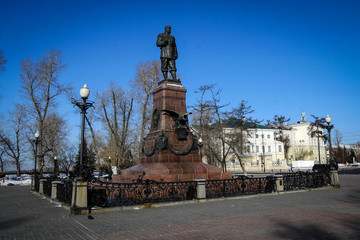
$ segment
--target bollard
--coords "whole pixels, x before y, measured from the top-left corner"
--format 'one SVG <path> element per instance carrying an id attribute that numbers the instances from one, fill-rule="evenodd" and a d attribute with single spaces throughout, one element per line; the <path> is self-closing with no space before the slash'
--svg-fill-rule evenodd
<path id="1" fill-rule="evenodd" d="M 39 186 L 39 192 L 40 194 L 44 194 L 44 189 L 43 185 L 44 187 L 44 182 L 48 181 L 46 180 L 48 179 L 40 179 L 39 183 L 40 181 Z"/>
<path id="2" fill-rule="evenodd" d="M 53 181 L 52 184 L 51 199 L 53 200 L 57 200 L 57 189 L 59 184 L 63 184 L 63 182 L 59 181 Z"/>
<path id="3" fill-rule="evenodd" d="M 195 179 L 194 181 L 198 182 L 197 183 L 197 192 L 196 196 L 197 200 L 207 199 L 206 198 L 206 188 L 205 184 L 206 180 L 204 179 Z"/>
<path id="4" fill-rule="evenodd" d="M 83 211 L 88 209 L 87 193 L 88 191 L 88 183 L 84 181 L 82 181 L 82 178 L 78 178 L 74 180 L 72 195 L 72 201 L 70 210 L 72 214 L 76 215 L 81 214 L 82 214 Z"/>
<path id="5" fill-rule="evenodd" d="M 284 190 L 284 184 L 283 175 L 275 175 L 276 179 L 276 191 L 279 192 L 283 192 Z"/>
<path id="6" fill-rule="evenodd" d="M 340 188 L 339 180 L 338 175 L 338 171 L 336 170 L 330 170 L 331 186 L 332 184 L 333 188 Z"/>

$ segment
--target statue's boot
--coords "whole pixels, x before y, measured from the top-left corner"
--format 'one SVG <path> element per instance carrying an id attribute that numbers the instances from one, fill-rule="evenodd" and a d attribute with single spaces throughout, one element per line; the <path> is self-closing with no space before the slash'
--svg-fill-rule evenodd
<path id="1" fill-rule="evenodd" d="M 167 72 L 163 72 L 164 79 L 165 81 L 168 80 L 168 73 Z"/>
<path id="2" fill-rule="evenodd" d="M 178 81 L 176 77 L 176 72 L 175 71 L 171 71 L 171 76 L 172 74 L 173 81 Z"/>

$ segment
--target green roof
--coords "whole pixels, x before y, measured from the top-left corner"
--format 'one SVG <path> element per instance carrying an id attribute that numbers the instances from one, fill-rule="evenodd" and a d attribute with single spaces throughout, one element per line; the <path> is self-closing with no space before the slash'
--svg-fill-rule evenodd
<path id="1" fill-rule="evenodd" d="M 240 127 L 241 125 L 245 127 L 245 128 L 249 128 L 266 129 L 274 129 L 274 128 L 267 126 L 262 125 L 247 121 L 244 123 L 239 119 L 228 119 L 224 121 L 223 120 L 222 126 L 226 128 L 233 128 Z"/>

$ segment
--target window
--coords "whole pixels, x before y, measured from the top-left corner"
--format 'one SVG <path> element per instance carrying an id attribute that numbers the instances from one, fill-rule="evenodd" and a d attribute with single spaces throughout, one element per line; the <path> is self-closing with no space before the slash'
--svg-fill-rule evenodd
<path id="1" fill-rule="evenodd" d="M 271 146 L 268 146 L 268 152 L 271 152 Z"/>
<path id="2" fill-rule="evenodd" d="M 250 153 L 250 146 L 247 146 L 247 152 Z"/>
<path id="3" fill-rule="evenodd" d="M 256 152 L 259 152 L 259 146 L 256 146 Z"/>
<path id="4" fill-rule="evenodd" d="M 252 152 L 254 152 L 254 145 L 252 145 Z"/>
<path id="5" fill-rule="evenodd" d="M 260 137 L 258 136 L 260 135 L 256 134 L 256 138 Z"/>
<path id="6" fill-rule="evenodd" d="M 268 133 L 267 138 L 270 139 L 270 134 L 269 135 Z"/>
<path id="7" fill-rule="evenodd" d="M 265 146 L 262 146 L 262 150 L 264 154 L 265 152 Z"/>
<path id="8" fill-rule="evenodd" d="M 264 138 L 264 134 L 262 134 L 262 138 Z"/>
<path id="9" fill-rule="evenodd" d="M 281 145 L 277 146 L 279 147 L 279 152 L 282 152 L 282 146 Z"/>

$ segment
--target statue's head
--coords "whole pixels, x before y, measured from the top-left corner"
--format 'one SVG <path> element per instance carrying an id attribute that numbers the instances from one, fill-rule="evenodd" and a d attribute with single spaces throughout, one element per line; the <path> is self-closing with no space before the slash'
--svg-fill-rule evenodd
<path id="1" fill-rule="evenodd" d="M 165 28 L 165 32 L 169 33 L 170 35 L 171 31 L 171 26 L 170 25 L 166 25 Z"/>

